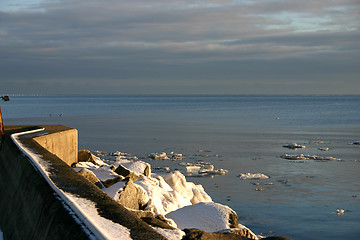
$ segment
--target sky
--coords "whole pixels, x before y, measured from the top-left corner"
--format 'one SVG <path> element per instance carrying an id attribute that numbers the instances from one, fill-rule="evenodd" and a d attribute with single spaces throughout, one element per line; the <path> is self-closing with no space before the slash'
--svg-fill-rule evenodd
<path id="1" fill-rule="evenodd" d="M 102 0 L 0 0 L 0 94 L 360 94 L 360 0 L 229 0 L 170 0 Z"/>

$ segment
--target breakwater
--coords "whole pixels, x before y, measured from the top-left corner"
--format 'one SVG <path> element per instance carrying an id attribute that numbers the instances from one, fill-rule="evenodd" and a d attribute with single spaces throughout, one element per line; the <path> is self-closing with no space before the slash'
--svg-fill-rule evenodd
<path id="1" fill-rule="evenodd" d="M 0 227 L 3 231 L 4 239 L 89 239 L 80 226 L 64 207 L 62 203 L 57 197 L 54 192 L 37 170 L 31 164 L 28 159 L 12 141 L 9 135 L 19 131 L 25 131 L 33 129 L 35 127 L 13 127 L 7 129 L 5 138 L 2 144 L 0 154 L 0 210 L 1 214 L 0 221 Z"/>
<path id="2" fill-rule="evenodd" d="M 74 138 L 77 142 L 77 134 L 73 129 L 62 126 L 5 126 L 6 136 L 1 146 L 0 155 L 0 227 L 6 240 L 11 239 L 104 239 L 108 238 L 103 229 L 99 229 L 95 222 L 88 218 L 78 205 L 74 205 L 64 197 L 65 193 L 90 201 L 96 205 L 97 213 L 101 219 L 106 220 L 123 227 L 128 230 L 131 239 L 163 239 L 165 238 L 126 209 L 117 203 L 95 186 L 79 175 L 68 165 L 78 156 L 71 156 L 73 151 L 68 151 L 68 155 L 62 157 L 68 159 L 63 162 L 56 153 L 74 146 Z M 13 134 L 40 128 L 45 128 L 40 134 L 35 135 L 30 133 L 18 139 L 25 148 L 31 149 L 33 155 L 40 159 L 43 166 L 39 167 L 33 157 L 26 154 L 14 142 L 9 136 Z M 47 166 L 47 172 L 45 175 L 42 167 Z M 65 136 L 66 141 L 58 141 Z M 67 144 L 61 146 L 60 142 Z"/>

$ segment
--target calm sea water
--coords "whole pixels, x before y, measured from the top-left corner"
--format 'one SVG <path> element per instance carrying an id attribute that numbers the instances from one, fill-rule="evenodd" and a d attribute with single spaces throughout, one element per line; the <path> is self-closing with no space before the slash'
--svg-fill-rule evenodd
<path id="1" fill-rule="evenodd" d="M 140 157 L 145 157 L 152 152 L 172 151 L 183 153 L 185 162 L 195 162 L 202 160 L 229 171 L 226 175 L 214 177 L 189 177 L 188 180 L 203 185 L 214 201 L 228 205 L 238 213 L 241 223 L 249 227 L 257 234 L 286 236 L 296 239 L 357 239 L 360 233 L 360 146 L 348 144 L 360 140 L 360 96 L 117 96 L 101 95 L 103 96 L 13 96 L 10 102 L 2 102 L 1 106 L 5 124 L 61 124 L 79 129 L 79 147 L 83 149 L 127 152 Z M 332 156 L 344 160 L 322 162 L 307 160 L 303 163 L 293 163 L 279 157 L 284 154 L 302 154 Z M 260 172 L 270 176 L 269 180 L 240 180 L 237 175 L 249 172 L 255 173 Z M 174 169 L 178 167 L 178 161 L 149 161 L 152 166 L 168 166 Z M 281 147 L 290 142 L 305 144 L 306 148 L 295 151 Z M 345 209 L 345 214 L 341 215 L 333 214 L 338 209 Z M 329 151 L 320 151 L 319 147 L 330 147 Z M 274 184 L 256 186 L 254 182 Z M 320 145 L 312 143 L 315 141 L 324 141 Z M 261 187 L 264 191 L 255 191 Z"/>

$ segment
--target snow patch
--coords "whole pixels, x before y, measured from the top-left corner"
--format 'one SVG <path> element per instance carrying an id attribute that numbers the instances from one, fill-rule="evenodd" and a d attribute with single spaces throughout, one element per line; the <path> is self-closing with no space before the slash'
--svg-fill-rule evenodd
<path id="1" fill-rule="evenodd" d="M 87 219 L 93 222 L 102 232 L 106 234 L 106 239 L 121 240 L 131 240 L 130 233 L 129 229 L 119 224 L 115 223 L 110 220 L 104 218 L 99 215 L 95 205 L 92 201 L 82 198 L 76 197 L 75 195 L 68 193 L 64 193 L 77 207 L 79 209 L 83 212 Z"/>
<path id="2" fill-rule="evenodd" d="M 34 133 L 40 132 L 44 130 L 44 128 L 30 131 L 17 133 L 10 136 L 13 141 L 23 153 L 24 155 L 28 157 L 29 161 L 40 174 L 42 175 L 49 185 L 64 202 L 65 205 L 66 203 L 77 216 L 76 221 L 79 219 L 83 222 L 96 237 L 98 239 L 123 239 L 127 240 L 131 239 L 130 236 L 130 231 L 126 228 L 107 219 L 103 218 L 98 214 L 96 209 L 95 204 L 88 200 L 76 197 L 64 192 L 56 186 L 54 182 L 49 178 L 50 173 L 46 170 L 51 167 L 48 162 L 43 159 L 41 155 L 36 154 L 30 149 L 24 146 L 19 140 L 19 136 Z M 116 229 L 116 234 L 115 232 L 113 229 Z"/>
<path id="3" fill-rule="evenodd" d="M 116 201 L 118 201 L 120 196 L 120 193 L 123 189 L 126 184 L 125 182 L 121 181 L 120 181 L 107 188 L 102 189 L 104 192 Z"/>

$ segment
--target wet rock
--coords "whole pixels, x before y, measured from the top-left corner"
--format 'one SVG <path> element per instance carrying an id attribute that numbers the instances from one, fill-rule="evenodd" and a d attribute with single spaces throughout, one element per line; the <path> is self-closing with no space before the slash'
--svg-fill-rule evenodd
<path id="1" fill-rule="evenodd" d="M 78 173 L 90 182 L 96 185 L 97 186 L 101 189 L 105 188 L 105 187 L 102 183 L 96 176 L 93 172 L 85 168 L 84 168 L 82 169 L 78 172 Z"/>
<path id="2" fill-rule="evenodd" d="M 182 240 L 248 240 L 252 239 L 244 236 L 238 235 L 234 233 L 211 233 L 207 232 L 197 229 L 184 229 L 185 235 Z"/>
<path id="3" fill-rule="evenodd" d="M 123 191 L 121 191 L 119 199 L 118 198 L 118 203 L 128 208 L 136 210 L 141 210 L 145 209 L 146 206 L 149 201 L 149 198 L 145 190 L 140 186 L 134 184 L 132 179 L 128 177 L 127 182 L 127 183 L 124 188 Z"/>

